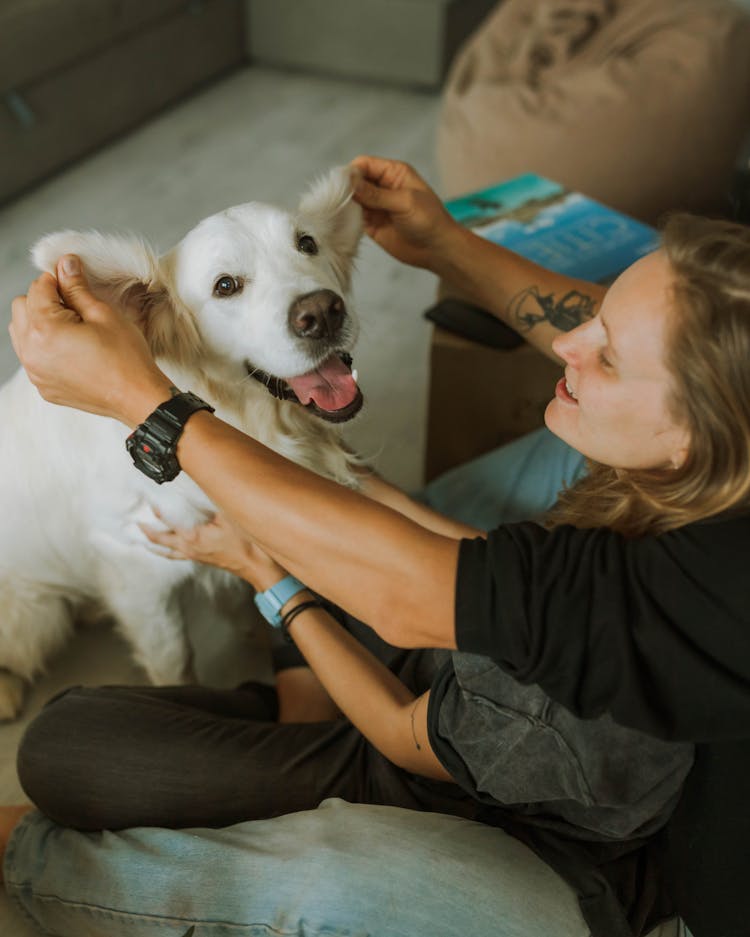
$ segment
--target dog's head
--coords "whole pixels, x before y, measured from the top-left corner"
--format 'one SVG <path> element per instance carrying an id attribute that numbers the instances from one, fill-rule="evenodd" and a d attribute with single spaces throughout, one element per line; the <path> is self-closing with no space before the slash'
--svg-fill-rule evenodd
<path id="1" fill-rule="evenodd" d="M 363 398 L 350 367 L 359 324 L 347 302 L 353 263 L 362 232 L 362 210 L 351 198 L 353 181 L 350 168 L 334 169 L 312 186 L 293 213 L 259 203 L 240 204 L 203 220 L 168 253 L 160 257 L 141 239 L 67 230 L 44 237 L 32 248 L 33 261 L 41 269 L 53 272 L 62 253 L 79 254 L 96 294 L 138 319 L 156 357 L 184 372 L 197 371 L 218 385 L 236 385 L 255 378 L 274 396 L 301 404 L 330 423 L 348 420 L 360 410 Z"/>

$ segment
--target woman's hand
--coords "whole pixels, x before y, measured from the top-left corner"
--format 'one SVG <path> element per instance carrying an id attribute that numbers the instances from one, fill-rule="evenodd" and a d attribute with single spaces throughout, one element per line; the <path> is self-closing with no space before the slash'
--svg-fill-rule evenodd
<path id="1" fill-rule="evenodd" d="M 79 260 L 73 255 L 66 255 L 58 264 L 58 279 L 45 272 L 31 284 L 27 295 L 14 298 L 9 330 L 14 349 L 29 377 L 44 398 L 50 402 L 114 418 L 133 426 L 137 425 L 162 402 L 170 397 L 170 382 L 157 366 L 144 337 L 137 325 L 95 297 L 90 290 Z"/>
<path id="2" fill-rule="evenodd" d="M 398 161 L 363 155 L 353 160 L 351 165 L 362 173 L 362 180 L 355 189 L 354 198 L 364 209 L 365 232 L 384 249 L 401 262 L 432 270 L 443 255 L 452 250 L 451 241 L 460 227 L 447 212 L 438 196 L 410 165 Z"/>
<path id="3" fill-rule="evenodd" d="M 189 528 L 177 527 L 165 530 L 158 530 L 143 524 L 139 525 L 149 540 L 165 549 L 165 555 L 172 559 L 186 559 L 219 567 L 243 578 L 260 592 L 272 586 L 287 575 L 286 571 L 258 546 L 245 538 L 226 516 L 217 513 L 208 522 Z M 157 519 L 162 517 L 155 511 Z"/>

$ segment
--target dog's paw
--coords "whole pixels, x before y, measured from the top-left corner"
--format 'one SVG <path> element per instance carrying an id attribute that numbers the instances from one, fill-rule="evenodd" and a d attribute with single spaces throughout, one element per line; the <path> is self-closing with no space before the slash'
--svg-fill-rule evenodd
<path id="1" fill-rule="evenodd" d="M 6 671 L 0 671 L 0 722 L 13 720 L 18 716 L 22 708 L 26 691 L 26 683 L 21 677 Z"/>

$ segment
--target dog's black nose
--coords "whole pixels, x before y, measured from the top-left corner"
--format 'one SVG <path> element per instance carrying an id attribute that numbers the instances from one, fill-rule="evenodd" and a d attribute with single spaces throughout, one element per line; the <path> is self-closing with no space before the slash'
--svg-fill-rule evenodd
<path id="1" fill-rule="evenodd" d="M 322 289 L 298 297 L 292 304 L 289 311 L 289 325 L 296 336 L 313 339 L 335 338 L 341 329 L 346 313 L 345 305 L 341 297 L 331 290 Z"/>

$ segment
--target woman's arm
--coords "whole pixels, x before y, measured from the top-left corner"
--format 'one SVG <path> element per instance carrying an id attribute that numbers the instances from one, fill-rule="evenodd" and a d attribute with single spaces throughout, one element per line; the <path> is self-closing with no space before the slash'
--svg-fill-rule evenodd
<path id="1" fill-rule="evenodd" d="M 480 537 L 486 537 L 486 532 L 447 517 L 408 496 L 405 492 L 387 482 L 370 469 L 360 472 L 362 484 L 362 492 L 369 498 L 398 512 L 426 529 L 442 535 L 456 539 Z"/>
<path id="2" fill-rule="evenodd" d="M 177 447 L 178 462 L 217 506 L 250 539 L 258 543 L 295 576 L 373 628 L 388 642 L 400 647 L 455 647 L 453 606 L 459 540 L 427 530 L 419 524 L 388 507 L 316 475 L 276 454 L 203 410 L 190 417 Z M 129 405 L 127 421 L 135 426 L 164 399 L 164 391 L 155 391 L 151 401 L 137 411 Z"/>
<path id="3" fill-rule="evenodd" d="M 323 608 L 313 607 L 299 612 L 288 625 L 289 632 L 327 696 L 322 702 L 323 718 L 335 718 L 337 707 L 385 757 L 407 770 L 433 778 L 449 780 L 450 776 L 436 758 L 429 743 L 426 718 L 429 693 L 417 697 L 389 670 L 355 639 Z M 142 525 L 147 537 L 174 559 L 189 559 L 226 569 L 245 579 L 258 591 L 268 589 L 286 576 L 287 571 L 255 544 L 245 539 L 227 517 L 218 515 L 208 522 L 189 529 L 158 530 Z M 315 597 L 304 589 L 287 601 L 281 611 L 285 614 Z M 306 711 L 301 719 L 313 721 Z"/>
<path id="4" fill-rule="evenodd" d="M 457 295 L 488 311 L 522 335 L 530 344 L 555 361 L 561 361 L 552 350 L 553 339 L 596 315 L 607 289 L 600 285 L 554 273 L 507 249 L 475 234 L 454 222 L 446 247 L 435 258 L 431 268 L 443 281 L 450 293 Z"/>
<path id="5" fill-rule="evenodd" d="M 554 273 L 473 233 L 450 217 L 436 194 L 411 166 L 405 163 L 361 155 L 352 163 L 364 176 L 354 195 L 365 211 L 366 231 L 386 251 L 403 262 L 430 270 L 439 276 L 450 291 L 486 309 L 524 336 L 529 342 L 554 360 L 558 360 L 552 350 L 553 338 L 595 315 L 606 290 L 599 285 Z"/>
<path id="6" fill-rule="evenodd" d="M 453 780 L 437 758 L 429 742 L 427 727 L 429 691 L 417 697 L 390 671 L 342 627 L 323 609 L 311 608 L 297 614 L 289 626 L 290 635 L 327 692 L 343 713 L 381 754 L 403 769 L 428 777 L 448 781 Z M 282 611 L 287 612 L 297 605 L 312 598 L 311 593 L 302 592 L 289 601 Z"/>

